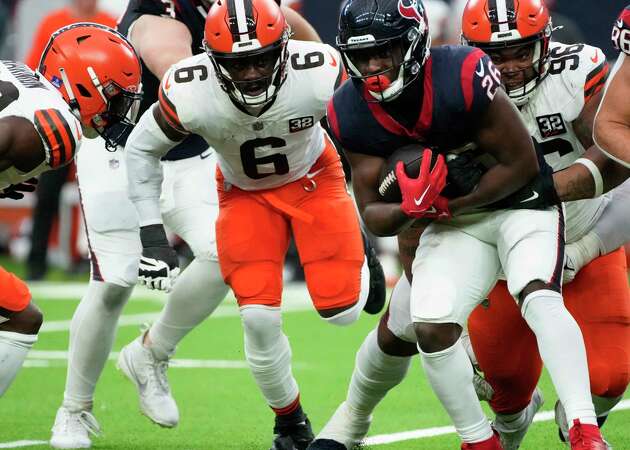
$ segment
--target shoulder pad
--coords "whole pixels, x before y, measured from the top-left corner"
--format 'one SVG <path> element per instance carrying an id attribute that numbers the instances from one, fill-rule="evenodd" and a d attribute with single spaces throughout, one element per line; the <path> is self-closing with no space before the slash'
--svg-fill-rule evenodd
<path id="1" fill-rule="evenodd" d="M 586 103 L 604 87 L 608 75 L 609 67 L 604 54 L 602 50 L 596 47 L 584 44 L 565 45 L 558 43 L 554 43 L 550 51 L 550 65 L 548 70 L 550 75 L 555 75 L 561 77 L 566 87 L 576 98 L 581 95 Z"/>
<path id="2" fill-rule="evenodd" d="M 206 81 L 211 74 L 211 67 L 197 55 L 181 61 L 171 67 L 165 74 L 160 85 L 158 95 L 158 101 L 161 112 L 171 127 L 182 133 L 189 133 L 192 127 L 191 123 L 195 115 L 194 110 L 198 99 L 196 98 L 201 90 L 200 83 Z"/>

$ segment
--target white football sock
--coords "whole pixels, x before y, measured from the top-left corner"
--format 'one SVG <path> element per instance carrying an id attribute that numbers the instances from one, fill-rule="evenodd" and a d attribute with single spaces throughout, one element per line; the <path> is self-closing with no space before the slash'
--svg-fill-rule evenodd
<path id="1" fill-rule="evenodd" d="M 473 376 L 473 367 L 460 339 L 454 345 L 442 351 L 431 353 L 424 353 L 418 346 L 426 375 L 434 391 L 449 415 L 459 436 L 463 442 L 471 443 L 483 441 L 491 438 L 493 434 L 490 424 L 483 411 L 476 395 L 472 380 Z"/>
<path id="2" fill-rule="evenodd" d="M 156 322 L 151 327 L 149 331 L 149 346 L 158 360 L 165 360 L 173 354 L 178 343 L 193 329 L 211 315 L 225 297 L 229 289 L 223 280 L 218 263 L 210 260 L 195 258 L 178 278 L 165 306 Z"/>
<path id="3" fill-rule="evenodd" d="M 591 399 L 589 377 L 585 347 L 582 334 L 576 322 L 564 305 L 561 294 L 550 290 L 539 290 L 527 295 L 523 302 L 522 313 L 524 318 L 536 336 L 540 355 L 550 375 L 559 398 L 565 410 L 568 424 L 572 426 L 574 419 L 579 419 L 581 423 L 597 424 L 594 409 Z"/>
<path id="4" fill-rule="evenodd" d="M 286 407 L 296 400 L 299 394 L 297 383 L 292 374 L 291 367 L 291 349 L 287 338 L 282 331 L 282 324 L 280 308 L 257 305 L 249 305 L 240 308 L 241 317 L 244 329 L 244 338 L 245 355 L 255 380 L 267 402 L 272 408 L 279 409 Z"/>
<path id="5" fill-rule="evenodd" d="M 623 399 L 623 396 L 615 397 L 604 397 L 592 395 L 592 399 L 597 417 L 607 416 L 613 408 L 615 406 Z"/>
<path id="6" fill-rule="evenodd" d="M 130 297 L 133 287 L 122 287 L 114 284 L 91 280 L 86 291 L 73 316 L 70 327 L 70 336 L 67 377 L 63 405 L 72 412 L 77 412 L 83 410 L 91 410 L 95 386 L 101 374 L 114 342 L 119 317 L 122 309 Z"/>
<path id="7" fill-rule="evenodd" d="M 377 405 L 384 397 L 388 391 L 399 384 L 405 377 L 411 362 L 411 357 L 401 357 L 388 355 L 382 351 L 377 342 L 377 330 L 372 330 L 365 339 L 356 356 L 355 365 L 347 396 L 346 402 L 351 411 L 355 414 L 366 417 L 370 416 Z"/>
<path id="8" fill-rule="evenodd" d="M 0 331 L 0 398 L 11 384 L 23 364 L 28 352 L 37 340 L 37 335 L 32 335 L 6 331 Z"/>

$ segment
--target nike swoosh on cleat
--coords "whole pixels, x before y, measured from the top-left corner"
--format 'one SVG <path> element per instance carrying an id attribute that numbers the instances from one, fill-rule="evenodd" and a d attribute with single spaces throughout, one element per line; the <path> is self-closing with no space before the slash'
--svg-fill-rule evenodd
<path id="1" fill-rule="evenodd" d="M 532 196 L 526 199 L 521 201 L 520 203 L 523 203 L 537 199 L 539 196 L 538 192 L 534 190 Z"/>
<path id="2" fill-rule="evenodd" d="M 416 206 L 419 206 L 422 202 L 424 198 L 430 187 L 431 186 L 427 186 L 427 187 L 422 195 L 418 198 L 414 198 L 414 202 Z"/>

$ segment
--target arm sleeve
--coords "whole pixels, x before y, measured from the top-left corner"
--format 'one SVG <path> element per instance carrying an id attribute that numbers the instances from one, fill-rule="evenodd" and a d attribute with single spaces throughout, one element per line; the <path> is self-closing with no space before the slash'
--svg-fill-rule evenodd
<path id="1" fill-rule="evenodd" d="M 140 226 L 162 223 L 159 204 L 163 175 L 159 159 L 178 143 L 170 140 L 160 128 L 153 115 L 153 109 L 158 106 L 154 104 L 152 108 L 148 109 L 139 120 L 129 137 L 125 146 L 129 192 L 129 198 L 134 204 L 138 213 Z"/>

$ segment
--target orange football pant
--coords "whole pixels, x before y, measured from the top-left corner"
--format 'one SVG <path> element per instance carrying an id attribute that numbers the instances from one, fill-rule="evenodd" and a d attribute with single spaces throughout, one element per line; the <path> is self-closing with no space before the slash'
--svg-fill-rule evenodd
<path id="1" fill-rule="evenodd" d="M 630 299 L 625 252 L 621 249 L 596 259 L 582 269 L 571 283 L 564 286 L 563 295 L 566 306 L 578 323 L 584 337 L 588 361 L 592 394 L 603 397 L 616 397 L 623 394 L 630 381 Z M 530 400 L 541 373 L 542 365 L 535 337 L 522 317 L 517 304 L 508 292 L 505 282 L 499 282 L 489 296 L 489 305 L 480 305 L 471 314 L 468 323 L 471 342 L 480 367 L 495 393 L 490 403 L 494 412 L 508 414 L 525 409 Z"/>
<path id="2" fill-rule="evenodd" d="M 276 188 L 258 191 L 245 191 L 233 186 L 226 190 L 221 172 L 217 168 L 217 181 L 220 209 L 216 227 L 218 255 L 223 278 L 234 292 L 240 306 L 254 304 L 258 305 L 279 306 L 281 302 L 283 265 L 290 238 L 293 234 L 304 270 L 307 286 L 315 307 L 318 311 L 353 306 L 359 299 L 362 266 L 364 262 L 364 252 L 358 217 L 353 201 L 348 194 L 339 155 L 329 141 L 326 148 L 309 172 L 317 175 L 303 178 Z"/>
<path id="3" fill-rule="evenodd" d="M 0 307 L 13 312 L 18 312 L 24 310 L 30 302 L 31 296 L 29 289 L 25 283 L 13 274 L 0 267 Z"/>

